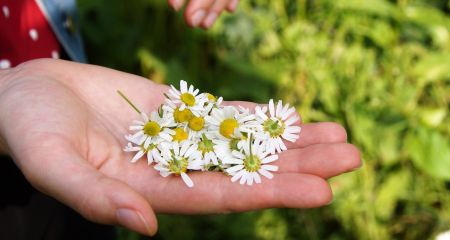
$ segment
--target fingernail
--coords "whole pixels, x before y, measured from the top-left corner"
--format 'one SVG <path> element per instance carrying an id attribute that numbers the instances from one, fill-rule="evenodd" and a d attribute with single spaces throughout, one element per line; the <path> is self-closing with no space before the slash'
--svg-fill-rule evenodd
<path id="1" fill-rule="evenodd" d="M 331 199 L 326 205 L 326 206 L 331 205 L 334 201 L 334 199 Z"/>
<path id="2" fill-rule="evenodd" d="M 198 26 L 205 16 L 205 11 L 202 9 L 195 11 L 192 17 L 192 25 L 196 27 L 197 26 Z"/>
<path id="3" fill-rule="evenodd" d="M 232 11 L 235 11 L 236 8 L 238 3 L 238 0 L 232 0 L 230 3 L 228 8 Z"/>
<path id="4" fill-rule="evenodd" d="M 175 11 L 176 9 L 176 11 L 180 10 L 182 4 L 181 0 L 172 0 L 173 5 L 172 5 Z"/>
<path id="5" fill-rule="evenodd" d="M 121 225 L 127 228 L 134 230 L 139 230 L 139 232 L 144 233 L 148 233 L 151 237 L 155 233 L 151 230 L 150 226 L 145 219 L 142 214 L 141 214 L 137 211 L 129 209 L 123 208 L 116 210 L 116 216 L 119 223 Z"/>
<path id="6" fill-rule="evenodd" d="M 204 22 L 204 26 L 207 28 L 211 27 L 215 21 L 217 17 L 218 16 L 216 12 L 212 12 L 208 14 Z"/>

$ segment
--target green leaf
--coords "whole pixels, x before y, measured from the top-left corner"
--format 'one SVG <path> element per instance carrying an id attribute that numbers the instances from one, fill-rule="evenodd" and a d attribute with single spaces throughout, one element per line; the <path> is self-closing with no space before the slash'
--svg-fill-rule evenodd
<path id="1" fill-rule="evenodd" d="M 411 177 L 409 171 L 400 171 L 395 173 L 390 173 L 386 180 L 384 180 L 378 193 L 375 201 L 376 213 L 378 217 L 385 221 L 390 219 L 392 216 L 396 205 L 400 198 L 401 198 L 407 194 L 408 185 L 409 185 Z"/>
<path id="2" fill-rule="evenodd" d="M 405 148 L 409 153 L 414 164 L 417 168 L 434 177 L 447 180 L 450 180 L 450 143 L 449 138 L 444 137 L 440 132 L 424 128 L 420 128 L 415 132 L 409 133 L 406 138 L 405 143 Z"/>

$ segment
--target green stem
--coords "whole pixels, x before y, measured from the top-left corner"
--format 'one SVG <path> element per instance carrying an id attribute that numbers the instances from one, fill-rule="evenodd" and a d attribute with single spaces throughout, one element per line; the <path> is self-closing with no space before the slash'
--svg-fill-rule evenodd
<path id="1" fill-rule="evenodd" d="M 131 107 L 139 114 L 141 114 L 141 112 L 127 97 L 119 90 L 117 90 L 117 92 Z"/>

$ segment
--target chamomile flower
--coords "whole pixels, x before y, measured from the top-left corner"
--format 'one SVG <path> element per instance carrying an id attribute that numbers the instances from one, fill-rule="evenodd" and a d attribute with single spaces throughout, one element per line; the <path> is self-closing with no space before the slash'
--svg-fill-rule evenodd
<path id="1" fill-rule="evenodd" d="M 186 129 L 189 133 L 190 139 L 191 139 L 195 141 L 199 140 L 203 134 L 207 132 L 208 126 L 208 121 L 207 123 L 204 116 L 193 116 L 188 122 Z"/>
<path id="2" fill-rule="evenodd" d="M 195 89 L 193 85 L 188 86 L 186 81 L 180 80 L 180 90 L 177 90 L 172 84 L 169 90 L 169 99 L 166 99 L 166 102 L 172 102 L 178 106 L 180 111 L 182 111 L 185 109 L 189 109 L 194 115 L 199 116 L 202 111 L 204 111 L 204 103 L 208 101 L 207 97 L 203 94 L 199 94 L 199 90 Z"/>
<path id="3" fill-rule="evenodd" d="M 162 107 L 163 110 L 167 116 L 173 118 L 173 120 L 177 125 L 182 126 L 186 125 L 192 117 L 194 117 L 193 113 L 188 109 L 186 108 L 182 110 L 179 109 L 181 108 L 174 103 L 170 101 L 166 101 L 166 103 Z"/>
<path id="4" fill-rule="evenodd" d="M 255 120 L 255 116 L 251 114 L 241 114 L 237 111 L 235 107 L 227 106 L 220 109 L 213 109 L 210 115 L 205 117 L 205 118 L 210 125 L 210 131 L 215 132 L 219 138 L 226 138 L 230 139 L 236 137 L 240 137 L 235 135 L 243 132 L 248 133 L 253 132 L 258 123 Z"/>
<path id="5" fill-rule="evenodd" d="M 191 85 L 182 80 L 179 90 L 172 86 L 163 105 L 149 117 L 138 109 L 122 92 L 117 91 L 130 105 L 134 110 L 142 116 L 142 120 L 134 120 L 129 129 L 134 133 L 124 137 L 129 141 L 123 151 L 135 153 L 130 162 L 136 162 L 146 155 L 148 163 L 156 162 L 154 168 L 164 177 L 171 175 L 180 176 L 188 187 L 193 187 L 194 183 L 187 173 L 194 171 L 216 171 L 225 172 L 231 176 L 231 181 L 249 185 L 256 183 L 261 183 L 261 175 L 271 179 L 273 176 L 272 172 L 277 171 L 279 167 L 269 164 L 279 159 L 277 153 L 287 150 L 283 140 L 294 142 L 298 139 L 301 128 L 293 124 L 300 118 L 293 114 L 296 109 L 279 101 L 275 106 L 274 100 L 270 100 L 268 107 L 256 107 L 255 112 L 245 107 L 221 106 L 223 99 L 208 93 L 201 93 Z"/>
<path id="6" fill-rule="evenodd" d="M 205 121 L 204 116 L 203 116 L 205 112 L 200 112 L 199 116 L 195 116 L 190 110 L 186 108 L 182 110 L 173 103 L 169 101 L 167 104 L 162 107 L 166 114 L 173 117 L 175 123 L 177 124 L 178 128 L 184 128 L 183 132 L 187 133 L 188 139 L 195 140 L 200 138 L 202 134 L 206 131 L 207 127 L 207 123 Z"/>
<path id="7" fill-rule="evenodd" d="M 270 155 L 260 140 L 256 139 L 253 141 L 250 139 L 244 147 L 242 152 L 236 151 L 232 153 L 236 159 L 233 162 L 229 162 L 233 165 L 225 170 L 225 171 L 232 176 L 231 181 L 234 182 L 239 181 L 240 184 L 244 184 L 251 185 L 255 182 L 256 183 L 261 183 L 261 175 L 269 179 L 273 178 L 273 174 L 271 172 L 278 170 L 278 166 L 267 164 L 278 160 L 278 155 L 274 154 Z"/>
<path id="8" fill-rule="evenodd" d="M 293 124 L 300 119 L 296 115 L 292 115 L 295 111 L 295 107 L 291 107 L 287 104 L 283 107 L 282 100 L 278 101 L 276 108 L 274 102 L 272 99 L 269 102 L 269 115 L 267 115 L 267 107 L 262 107 L 256 106 L 255 111 L 257 117 L 256 119 L 260 125 L 259 129 L 262 131 L 256 136 L 259 136 L 266 140 L 266 147 L 268 151 L 272 154 L 276 152 L 279 153 L 287 149 L 282 139 L 292 142 L 295 142 L 299 138 L 299 134 L 301 130 L 301 126 L 294 126 Z"/>
<path id="9" fill-rule="evenodd" d="M 161 176 L 166 177 L 172 174 L 181 176 L 183 180 L 188 187 L 192 187 L 195 185 L 191 179 L 186 173 L 190 170 L 199 170 L 203 168 L 203 163 L 201 159 L 198 151 L 196 151 L 197 146 L 189 141 L 185 141 L 181 143 L 175 142 L 171 144 L 167 143 L 161 145 L 161 152 L 162 158 L 158 164 L 154 168 L 160 172 Z"/>
<path id="10" fill-rule="evenodd" d="M 216 108 L 220 107 L 221 103 L 222 103 L 223 99 L 222 97 L 217 97 L 209 93 L 203 93 L 206 95 L 207 101 L 205 104 L 205 112 L 208 113 L 213 109 L 211 108 Z"/>
<path id="11" fill-rule="evenodd" d="M 157 145 L 164 141 L 171 141 L 172 137 L 171 137 L 175 132 L 168 127 L 173 126 L 173 122 L 169 118 L 165 117 L 161 117 L 157 112 L 152 112 L 150 118 L 144 113 L 140 113 L 144 121 L 133 121 L 133 125 L 131 125 L 129 129 L 132 131 L 137 131 L 131 136 L 126 139 L 138 145 L 142 145 L 146 150 L 151 145 Z"/>
<path id="12" fill-rule="evenodd" d="M 197 147 L 197 151 L 199 151 L 203 160 L 204 164 L 204 170 L 208 170 L 209 167 L 218 166 L 220 163 L 218 158 L 214 149 L 215 145 L 213 141 L 204 134 L 203 133 L 201 139 L 199 139 L 198 143 L 196 143 Z"/>
<path id="13" fill-rule="evenodd" d="M 159 162 L 160 158 L 161 160 L 161 155 L 157 146 L 152 144 L 148 148 L 144 148 L 144 146 L 143 145 L 139 146 L 137 145 L 133 145 L 130 141 L 125 148 L 123 150 L 126 152 L 137 152 L 134 156 L 131 161 L 132 163 L 136 162 L 145 155 L 147 155 L 147 161 L 148 165 L 149 165 L 154 162 Z"/>
<path id="14" fill-rule="evenodd" d="M 229 162 L 233 162 L 234 157 L 232 154 L 233 151 L 241 151 L 244 145 L 246 144 L 247 140 L 246 134 L 241 134 L 235 133 L 233 138 L 215 138 L 212 140 L 215 145 L 214 146 L 214 150 L 219 159 L 225 164 Z M 239 134 L 239 137 L 235 136 Z"/>

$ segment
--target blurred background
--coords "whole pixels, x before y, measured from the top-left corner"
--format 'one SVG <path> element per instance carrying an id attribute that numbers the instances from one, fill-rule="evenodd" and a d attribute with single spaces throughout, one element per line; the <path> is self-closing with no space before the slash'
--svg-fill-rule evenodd
<path id="1" fill-rule="evenodd" d="M 156 239 L 396 239 L 435 239 L 438 234 L 450 230 L 450 0 L 360 0 L 276 0 L 242 0 L 236 13 L 223 15 L 210 31 L 187 28 L 182 16 L 169 8 L 166 0 L 78 0 L 82 29 L 90 62 L 143 76 L 158 82 L 172 84 L 184 79 L 201 89 L 229 99 L 267 102 L 269 98 L 282 99 L 296 106 L 305 122 L 334 121 L 341 123 L 347 129 L 349 141 L 361 149 L 364 165 L 360 170 L 330 180 L 336 198 L 331 205 L 317 209 L 273 209 L 238 214 L 199 216 L 159 215 L 160 227 Z M 119 228 L 119 240 L 141 239 L 139 235 Z"/>

